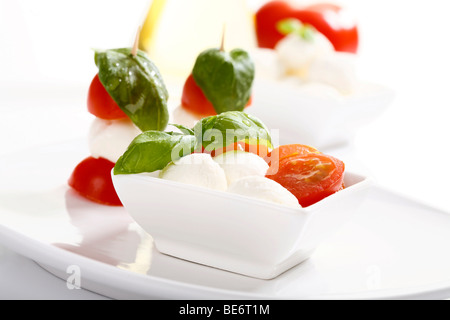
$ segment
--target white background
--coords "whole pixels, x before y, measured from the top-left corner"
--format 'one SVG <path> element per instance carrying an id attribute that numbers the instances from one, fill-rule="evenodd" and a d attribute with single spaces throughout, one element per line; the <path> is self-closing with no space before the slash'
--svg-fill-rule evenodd
<path id="1" fill-rule="evenodd" d="M 450 108 L 450 49 L 448 32 L 450 28 L 450 4 L 443 0 L 414 1 L 394 0 L 342 0 L 337 2 L 350 9 L 358 19 L 361 39 L 358 66 L 361 78 L 387 85 L 396 91 L 396 100 L 384 114 L 359 132 L 354 144 L 354 155 L 373 175 L 379 182 L 401 192 L 450 211 L 450 172 L 449 168 Z M 20 150 L 31 146 L 85 136 L 92 118 L 85 110 L 86 91 L 95 72 L 92 48 L 104 48 L 130 46 L 136 29 L 144 16 L 150 1 L 96 0 L 61 1 L 49 0 L 0 0 L 0 155 Z M 254 0 L 249 3 L 256 7 L 260 1 Z"/>
<path id="2" fill-rule="evenodd" d="M 444 208 L 450 209 L 449 192 L 450 171 L 447 163 L 450 155 L 448 139 L 450 135 L 449 115 L 450 101 L 450 47 L 448 43 L 449 17 L 450 4 L 442 0 L 416 1 L 388 0 L 370 1 L 340 0 L 339 3 L 351 10 L 358 19 L 361 37 L 359 56 L 359 71 L 361 77 L 390 86 L 397 92 L 396 100 L 385 114 L 360 132 L 355 142 L 358 159 L 367 166 L 379 181 L 395 189 Z M 33 143 L 39 143 L 84 135 L 84 125 L 90 116 L 85 113 L 85 92 L 95 71 L 92 48 L 104 48 L 129 46 L 149 4 L 148 0 L 131 1 L 113 0 L 80 1 L 30 0 L 0 0 L 0 67 L 0 130 L 9 136 L 1 138 L 1 153 L 14 151 Z M 59 101 L 66 101 L 68 97 L 73 97 L 72 101 L 79 106 L 79 114 L 69 110 L 71 122 L 67 123 L 68 118 L 64 113 L 67 103 L 56 106 Z M 12 115 L 11 105 L 21 105 L 24 110 L 19 117 Z M 53 99 L 42 103 L 49 89 Z M 29 99 L 25 107 L 17 101 L 24 98 Z M 261 1 L 253 0 L 249 3 L 254 7 Z M 51 109 L 44 111 L 44 106 Z"/>

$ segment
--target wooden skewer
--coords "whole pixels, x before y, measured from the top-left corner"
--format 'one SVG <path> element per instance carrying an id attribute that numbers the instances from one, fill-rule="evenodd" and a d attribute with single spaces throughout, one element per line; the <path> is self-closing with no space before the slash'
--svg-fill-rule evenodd
<path id="1" fill-rule="evenodd" d="M 223 29 L 221 42 L 220 51 L 225 51 L 224 48 L 225 37 L 226 29 L 226 25 L 224 22 L 223 27 Z"/>
<path id="2" fill-rule="evenodd" d="M 138 51 L 139 39 L 141 30 L 141 26 L 139 26 L 135 37 L 135 41 L 132 48 L 131 53 L 134 58 L 136 56 Z"/>

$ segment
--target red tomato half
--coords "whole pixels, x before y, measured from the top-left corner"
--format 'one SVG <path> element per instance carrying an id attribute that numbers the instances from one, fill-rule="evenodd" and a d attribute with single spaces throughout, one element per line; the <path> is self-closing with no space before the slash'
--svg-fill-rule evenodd
<path id="1" fill-rule="evenodd" d="M 191 75 L 187 79 L 183 88 L 182 97 L 182 107 L 194 113 L 204 116 L 209 116 L 217 114 L 212 104 L 206 97 L 199 86 L 196 83 L 191 73 Z"/>
<path id="2" fill-rule="evenodd" d="M 274 167 L 272 164 L 273 162 L 274 166 L 276 162 L 279 162 L 287 158 L 294 156 L 300 156 L 307 155 L 311 153 L 321 153 L 316 149 L 307 145 L 295 144 L 291 144 L 289 145 L 283 145 L 275 149 L 268 154 L 265 159 L 269 166 Z"/>
<path id="3" fill-rule="evenodd" d="M 102 119 L 109 120 L 113 120 L 120 119 L 128 117 L 120 108 L 117 104 L 111 97 L 106 90 L 103 85 L 100 81 L 98 73 L 93 79 L 89 88 L 87 101 L 88 111 L 95 116 Z"/>
<path id="4" fill-rule="evenodd" d="M 115 164 L 103 158 L 98 158 L 88 157 L 79 163 L 75 168 L 68 182 L 71 187 L 84 197 L 98 203 L 113 206 L 121 206 L 122 204 L 117 195 L 111 177 L 111 172 Z"/>
<path id="5" fill-rule="evenodd" d="M 191 74 L 187 79 L 184 85 L 182 95 L 182 107 L 189 111 L 204 117 L 209 116 L 215 115 L 217 114 L 212 103 L 208 100 L 201 89 L 197 84 Z M 252 102 L 252 98 L 251 96 L 246 106 L 246 107 L 250 106 Z"/>
<path id="6" fill-rule="evenodd" d="M 307 207 L 342 189 L 343 183 L 345 166 L 343 162 L 333 157 L 322 154 L 312 153 L 308 155 L 288 157 L 279 163 L 279 167 L 275 174 L 270 174 L 270 168 L 266 177 L 276 181 L 292 193 L 298 200 L 302 207 Z"/>
<path id="7" fill-rule="evenodd" d="M 333 45 L 336 51 L 355 53 L 357 52 L 359 39 L 358 30 L 356 23 L 348 14 L 345 10 L 336 5 L 328 3 L 316 4 L 303 7 L 294 7 L 285 1 L 277 1 L 269 1 L 259 9 L 256 14 L 256 34 L 259 47 L 273 49 L 276 45 L 285 35 L 281 34 L 277 29 L 277 23 L 282 20 L 288 18 L 295 18 L 306 24 L 310 24 L 325 36 Z"/>

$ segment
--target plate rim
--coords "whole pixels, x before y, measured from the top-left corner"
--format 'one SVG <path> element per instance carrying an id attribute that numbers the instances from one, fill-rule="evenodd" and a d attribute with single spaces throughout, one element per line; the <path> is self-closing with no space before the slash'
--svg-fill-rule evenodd
<path id="1" fill-rule="evenodd" d="M 115 299 L 119 299 L 120 294 L 110 294 L 97 290 L 93 290 L 89 283 L 100 284 L 106 282 L 117 283 L 117 275 L 127 275 L 126 279 L 134 278 L 125 282 L 129 284 L 138 284 L 136 295 L 145 298 L 152 291 L 156 291 L 158 286 L 168 286 L 170 290 L 178 289 L 193 290 L 196 297 L 190 298 L 196 300 L 206 300 L 211 299 L 210 294 L 214 293 L 219 296 L 213 300 L 238 299 L 267 300 L 385 300 L 420 299 L 435 299 L 440 296 L 444 299 L 450 295 L 450 280 L 427 285 L 416 286 L 406 289 L 385 289 L 364 293 L 334 294 L 315 295 L 300 297 L 285 298 L 265 294 L 245 293 L 235 290 L 223 289 L 194 284 L 148 275 L 139 274 L 128 270 L 119 268 L 63 249 L 29 237 L 0 224 L 0 240 L 3 246 L 24 256 L 34 261 L 45 270 L 64 280 L 44 266 L 51 267 L 59 270 L 58 263 L 64 263 L 68 261 L 78 266 L 83 270 L 89 270 L 94 274 L 99 274 L 106 278 L 101 281 L 82 277 L 81 288 Z M 116 286 L 108 285 L 105 290 L 111 288 L 122 291 Z M 84 287 L 83 280 L 89 280 L 88 285 Z M 155 287 L 148 286 L 154 284 Z"/>
<path id="2" fill-rule="evenodd" d="M 77 262 L 80 267 L 94 274 L 100 274 L 104 280 L 84 278 L 89 284 L 84 287 L 82 281 L 82 288 L 89 290 L 114 299 L 116 295 L 120 297 L 119 291 L 123 292 L 130 289 L 111 285 L 117 282 L 117 275 L 127 275 L 125 283 L 132 284 L 137 284 L 135 295 L 144 298 L 151 292 L 156 293 L 155 288 L 165 287 L 165 294 L 171 291 L 176 295 L 168 299 L 177 299 L 176 294 L 181 289 L 190 290 L 191 300 L 211 299 L 211 293 L 217 294 L 216 300 L 233 299 L 275 300 L 282 299 L 317 300 L 386 300 L 417 299 L 447 299 L 450 295 L 450 279 L 441 282 L 398 289 L 384 289 L 368 292 L 357 292 L 345 294 L 325 294 L 287 298 L 264 294 L 250 293 L 235 290 L 216 288 L 148 275 L 139 274 L 128 270 L 119 268 L 85 256 L 65 250 L 17 231 L 5 225 L 0 223 L 0 243 L 6 248 L 34 261 L 46 271 L 52 273 L 42 265 L 44 265 L 58 269 L 58 264 L 70 265 L 66 261 Z M 40 150 L 44 148 L 81 143 L 80 139 L 70 139 L 70 140 L 44 144 L 0 156 L 0 160 L 34 150 Z M 448 215 L 449 213 L 424 203 L 418 202 L 411 198 L 402 194 L 395 193 L 394 196 L 404 197 L 406 200 L 413 201 L 432 210 Z M 114 295 L 90 288 L 89 282 L 96 284 L 105 285 L 104 290 L 115 289 Z M 378 185 L 375 180 L 374 187 L 391 194 L 391 190 Z M 0 208 L 0 213 L 8 213 L 8 209 Z M 185 295 L 177 298 L 186 299 Z M 59 279 L 64 280 L 54 273 Z"/>

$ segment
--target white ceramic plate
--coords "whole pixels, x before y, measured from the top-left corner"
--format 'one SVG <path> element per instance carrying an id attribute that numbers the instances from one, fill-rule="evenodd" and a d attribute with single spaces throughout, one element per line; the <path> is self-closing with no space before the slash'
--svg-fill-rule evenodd
<path id="1" fill-rule="evenodd" d="M 69 279 L 73 265 L 80 271 L 82 287 L 113 298 L 126 299 L 146 298 L 169 299 L 360 299 L 450 298 L 450 218 L 448 214 L 378 188 L 374 188 L 351 221 L 320 245 L 310 259 L 272 280 L 260 280 L 200 265 L 158 253 L 153 246 L 152 238 L 136 225 L 123 208 L 113 208 L 94 204 L 80 197 L 67 187 L 66 182 L 73 168 L 88 152 L 84 141 L 52 145 L 5 157 L 0 160 L 0 243 L 36 261 L 46 269 L 63 279 Z"/>

